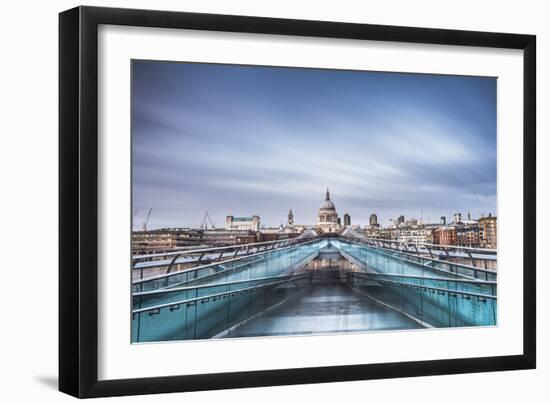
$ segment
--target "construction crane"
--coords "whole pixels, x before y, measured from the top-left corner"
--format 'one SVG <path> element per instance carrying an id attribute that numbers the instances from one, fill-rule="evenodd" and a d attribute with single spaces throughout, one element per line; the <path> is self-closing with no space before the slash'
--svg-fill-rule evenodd
<path id="1" fill-rule="evenodd" d="M 146 231 L 147 231 L 147 228 L 148 222 L 150 218 L 152 210 L 152 208 L 150 208 L 148 212 L 148 214 L 144 223 L 143 224 L 143 230 Z"/>
<path id="2" fill-rule="evenodd" d="M 208 229 L 208 225 L 207 220 L 210 224 L 211 228 L 215 229 L 215 225 L 212 220 L 208 212 L 209 211 L 205 211 L 205 214 L 201 223 L 200 228 L 204 230 L 206 230 Z"/>

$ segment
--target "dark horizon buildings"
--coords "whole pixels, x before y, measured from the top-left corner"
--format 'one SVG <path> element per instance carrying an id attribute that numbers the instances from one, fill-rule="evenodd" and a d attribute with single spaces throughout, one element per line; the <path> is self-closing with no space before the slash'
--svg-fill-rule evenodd
<path id="1" fill-rule="evenodd" d="M 369 218 L 369 226 L 351 225 L 351 215 L 347 213 L 343 215 L 343 225 L 327 188 L 324 200 L 319 209 L 317 225 L 296 225 L 292 209 L 289 210 L 286 224 L 279 227 L 266 227 L 261 225 L 260 215 L 253 215 L 248 217 L 226 216 L 225 228 L 167 228 L 152 230 L 133 231 L 132 246 L 132 254 L 142 254 L 200 247 L 216 247 L 278 240 L 296 237 L 306 231 L 313 231 L 317 234 L 325 233 L 338 234 L 349 228 L 354 229 L 368 237 L 417 244 L 436 244 L 467 247 L 497 249 L 497 217 L 490 215 L 472 221 L 470 213 L 467 220 L 463 220 L 461 213 L 455 213 L 453 222 L 448 224 L 444 215 L 438 224 L 425 224 L 416 218 L 406 219 L 403 214 L 386 227 L 381 227 L 378 222 L 376 213 L 372 213 Z"/>

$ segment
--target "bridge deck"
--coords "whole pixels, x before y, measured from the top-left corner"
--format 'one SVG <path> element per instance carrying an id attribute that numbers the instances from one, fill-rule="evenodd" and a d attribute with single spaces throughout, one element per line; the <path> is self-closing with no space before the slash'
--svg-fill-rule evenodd
<path id="1" fill-rule="evenodd" d="M 222 337 L 228 338 L 235 337 L 271 336 L 302 334 L 315 334 L 368 331 L 423 328 L 417 323 L 399 312 L 377 303 L 363 295 L 353 291 L 342 284 L 317 284 L 312 286 L 308 292 L 236 327 Z"/>

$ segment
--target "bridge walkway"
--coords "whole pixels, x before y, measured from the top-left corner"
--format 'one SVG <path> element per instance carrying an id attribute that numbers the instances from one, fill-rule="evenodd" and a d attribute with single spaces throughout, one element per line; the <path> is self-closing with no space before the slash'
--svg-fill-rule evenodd
<path id="1" fill-rule="evenodd" d="M 389 330 L 423 328 L 420 324 L 401 313 L 377 302 L 369 298 L 365 295 L 352 290 L 344 284 L 319 283 L 312 285 L 306 293 L 284 302 L 272 309 L 227 331 L 225 335 L 219 335 L 226 338 L 237 337 L 276 336 L 302 334 L 316 334 Z"/>
<path id="2" fill-rule="evenodd" d="M 175 271 L 166 270 L 163 274 L 133 281 L 132 308 L 132 342 L 142 342 L 216 338 L 376 331 L 428 327 L 486 326 L 497 324 L 496 272 L 471 266 L 422 257 L 400 251 L 391 251 L 340 238 L 308 240 L 289 245 L 274 245 L 267 251 L 254 252 L 249 255 Z M 171 262 L 178 258 L 177 253 Z"/>

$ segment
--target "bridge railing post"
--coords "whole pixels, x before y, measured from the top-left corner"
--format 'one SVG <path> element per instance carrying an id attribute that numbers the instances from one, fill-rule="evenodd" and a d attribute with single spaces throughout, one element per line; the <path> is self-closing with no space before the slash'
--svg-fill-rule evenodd
<path id="1" fill-rule="evenodd" d="M 170 273 L 173 266 L 176 261 L 181 255 L 182 254 L 178 254 L 174 256 L 174 257 L 171 261 L 166 271 L 166 273 Z"/>

